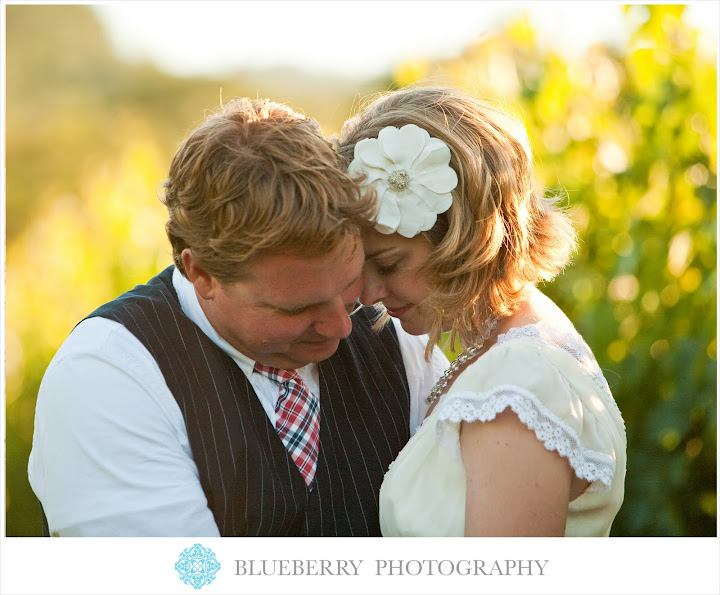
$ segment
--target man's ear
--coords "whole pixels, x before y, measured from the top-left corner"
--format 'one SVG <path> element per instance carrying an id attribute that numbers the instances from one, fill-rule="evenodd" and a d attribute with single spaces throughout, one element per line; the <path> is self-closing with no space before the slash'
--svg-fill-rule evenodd
<path id="1" fill-rule="evenodd" d="M 215 290 L 217 286 L 217 282 L 213 276 L 197 264 L 193 258 L 191 249 L 187 248 L 181 252 L 181 257 L 187 277 L 193 285 L 198 295 L 204 299 L 209 300 L 213 299 Z"/>

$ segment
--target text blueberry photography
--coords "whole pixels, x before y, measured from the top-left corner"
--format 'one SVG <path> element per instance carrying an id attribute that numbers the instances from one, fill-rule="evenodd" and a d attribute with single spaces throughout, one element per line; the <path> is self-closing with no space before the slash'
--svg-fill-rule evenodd
<path id="1" fill-rule="evenodd" d="M 194 544 L 193 546 L 182 551 L 178 560 L 175 565 L 175 569 L 178 571 L 180 580 L 196 589 L 199 589 L 213 582 L 221 566 L 217 560 L 215 554 L 210 548 L 206 548 L 199 544 Z"/>

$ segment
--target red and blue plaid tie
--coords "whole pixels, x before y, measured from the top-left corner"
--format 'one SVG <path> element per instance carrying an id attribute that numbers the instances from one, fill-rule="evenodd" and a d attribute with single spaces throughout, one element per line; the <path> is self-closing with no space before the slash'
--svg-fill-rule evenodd
<path id="1" fill-rule="evenodd" d="M 318 397 L 311 392 L 296 371 L 275 368 L 256 363 L 255 369 L 275 382 L 279 385 L 279 395 L 275 408 L 278 418 L 276 424 L 276 429 L 286 448 L 302 475 L 307 485 L 311 489 L 315 477 L 319 447 L 320 409 Z"/>

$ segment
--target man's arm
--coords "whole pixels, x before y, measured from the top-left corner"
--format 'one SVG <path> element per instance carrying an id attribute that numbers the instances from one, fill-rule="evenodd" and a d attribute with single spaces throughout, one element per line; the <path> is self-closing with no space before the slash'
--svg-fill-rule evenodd
<path id="1" fill-rule="evenodd" d="M 89 319 L 76 328 L 51 363 L 42 382 L 37 402 L 33 446 L 29 464 L 30 482 L 46 513 L 51 535 L 67 536 L 215 536 L 219 534 L 199 481 L 197 469 L 192 458 L 182 415 L 156 363 L 136 338 L 119 324 L 103 319 Z"/>

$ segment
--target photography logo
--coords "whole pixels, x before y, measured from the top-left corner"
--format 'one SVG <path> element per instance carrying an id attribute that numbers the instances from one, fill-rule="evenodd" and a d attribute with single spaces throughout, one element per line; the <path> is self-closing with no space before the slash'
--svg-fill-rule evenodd
<path id="1" fill-rule="evenodd" d="M 210 548 L 206 548 L 199 544 L 194 544 L 193 546 L 184 550 L 175 565 L 175 569 L 178 571 L 180 580 L 196 589 L 199 589 L 215 580 L 217 573 L 222 565 L 217 561 L 215 553 Z"/>

